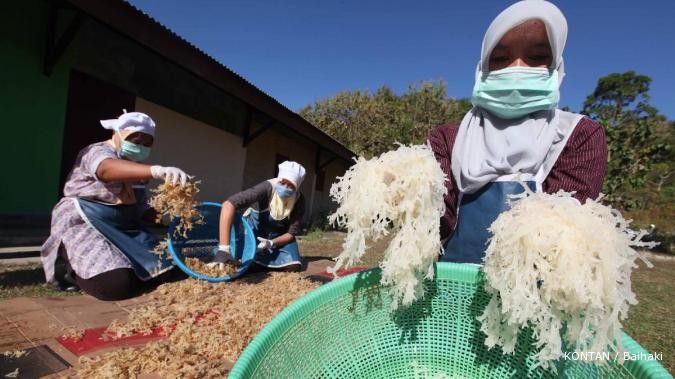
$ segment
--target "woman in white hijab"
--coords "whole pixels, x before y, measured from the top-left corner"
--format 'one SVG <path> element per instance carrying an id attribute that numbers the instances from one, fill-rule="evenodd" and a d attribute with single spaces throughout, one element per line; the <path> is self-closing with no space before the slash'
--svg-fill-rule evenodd
<path id="1" fill-rule="evenodd" d="M 567 35 L 567 22 L 561 11 L 552 3 L 542 0 L 524 0 L 511 5 L 493 20 L 484 36 L 480 60 L 476 69 L 471 109 L 459 125 L 443 125 L 431 131 L 429 141 L 437 159 L 447 176 L 446 212 L 441 223 L 442 238 L 448 238 L 442 261 L 481 263 L 489 236 L 487 229 L 500 213 L 507 209 L 507 196 L 523 192 L 522 182 L 534 190 L 552 193 L 559 190 L 576 191 L 575 196 L 579 201 L 597 197 L 605 174 L 607 149 L 604 132 L 601 126 L 578 114 L 563 111 L 557 108 L 560 96 L 559 88 L 565 74 L 563 56 Z"/>

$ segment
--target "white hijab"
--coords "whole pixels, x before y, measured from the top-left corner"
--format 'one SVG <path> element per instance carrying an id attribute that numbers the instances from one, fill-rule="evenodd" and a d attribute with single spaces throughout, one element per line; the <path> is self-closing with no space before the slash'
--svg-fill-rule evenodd
<path id="1" fill-rule="evenodd" d="M 279 221 L 289 217 L 299 196 L 299 191 L 296 191 L 294 195 L 287 198 L 281 198 L 277 192 L 274 188 L 281 180 L 280 178 L 275 178 L 267 181 L 271 184 L 273 188 L 269 206 L 270 213 L 273 219 Z"/>
<path id="2" fill-rule="evenodd" d="M 552 110 L 535 112 L 523 118 L 508 120 L 502 119 L 475 105 L 465 116 L 461 122 L 452 153 L 452 172 L 461 193 L 472 193 L 498 178 L 513 175 L 522 180 L 532 180 L 543 172 L 547 175 L 581 116 L 556 109 Z M 564 75 L 563 52 L 567 36 L 567 22 L 561 11 L 553 4 L 544 0 L 523 0 L 512 5 L 499 14 L 492 22 L 485 34 L 482 45 L 481 57 L 476 70 L 476 81 L 488 71 L 489 57 L 494 47 L 508 31 L 528 20 L 535 19 L 541 20 L 545 24 L 553 57 L 551 68 L 558 71 L 559 87 Z"/>

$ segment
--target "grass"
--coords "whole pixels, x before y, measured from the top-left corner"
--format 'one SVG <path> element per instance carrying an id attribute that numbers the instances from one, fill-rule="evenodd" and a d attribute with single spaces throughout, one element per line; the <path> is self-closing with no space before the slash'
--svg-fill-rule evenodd
<path id="1" fill-rule="evenodd" d="M 670 259 L 650 259 L 655 266 L 649 270 L 641 261 L 638 268 L 634 271 L 632 279 L 632 286 L 639 303 L 631 308 L 628 319 L 624 324 L 625 331 L 641 344 L 649 352 L 663 352 L 663 360 L 661 364 L 673 374 L 675 370 L 675 259 Z"/>
<path id="2" fill-rule="evenodd" d="M 43 270 L 40 263 L 31 263 L 27 264 L 6 266 L 0 266 L 0 300 L 18 297 L 43 297 L 70 296 L 80 294 L 79 292 L 68 292 L 56 290 L 46 284 Z"/>
<path id="3" fill-rule="evenodd" d="M 316 228 L 309 230 L 305 235 L 299 238 L 299 239 L 310 242 L 315 242 L 320 240 L 323 239 L 324 233 L 326 233 L 322 230 L 317 228 Z"/>

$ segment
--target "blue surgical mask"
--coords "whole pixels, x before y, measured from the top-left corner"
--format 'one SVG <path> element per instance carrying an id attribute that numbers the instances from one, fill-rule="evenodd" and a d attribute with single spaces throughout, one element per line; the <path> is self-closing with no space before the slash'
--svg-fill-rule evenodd
<path id="1" fill-rule="evenodd" d="M 136 144 L 129 141 L 122 141 L 121 146 L 119 153 L 119 156 L 126 159 L 137 162 L 142 162 L 148 159 L 151 149 L 148 147 Z"/>
<path id="2" fill-rule="evenodd" d="M 280 197 L 283 198 L 288 198 L 294 195 L 295 191 L 294 190 L 289 188 L 284 185 L 280 184 L 276 184 L 275 186 L 275 190 Z"/>
<path id="3" fill-rule="evenodd" d="M 558 74 L 556 70 L 551 71 L 546 68 L 522 67 L 510 67 L 504 69 L 493 71 L 484 76 L 479 73 L 473 90 L 472 101 L 473 105 L 480 107 L 503 119 L 513 119 L 522 117 L 537 111 L 553 109 L 557 106 L 559 99 L 559 91 Z"/>

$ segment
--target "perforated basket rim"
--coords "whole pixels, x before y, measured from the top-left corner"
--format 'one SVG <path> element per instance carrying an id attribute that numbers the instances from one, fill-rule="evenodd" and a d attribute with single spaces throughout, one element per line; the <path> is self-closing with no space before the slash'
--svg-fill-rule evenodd
<path id="1" fill-rule="evenodd" d="M 238 269 L 236 275 L 227 275 L 220 277 L 215 277 L 202 274 L 194 271 L 184 264 L 173 247 L 173 240 L 171 237 L 171 232 L 167 232 L 168 249 L 175 264 L 185 273 L 194 278 L 203 280 L 214 283 L 231 281 L 232 280 L 243 275 L 249 268 L 253 261 L 253 256 Z M 242 219 L 242 224 L 246 230 L 246 235 L 249 240 L 247 245 L 254 247 L 256 244 L 255 235 L 249 223 Z M 220 203 L 212 202 L 202 202 L 196 207 L 210 206 L 221 208 L 223 207 Z M 235 217 L 243 218 L 240 214 L 235 214 Z"/>
<path id="2" fill-rule="evenodd" d="M 357 280 L 362 281 L 361 286 L 377 285 L 380 281 L 381 275 L 381 268 L 374 268 L 337 279 L 323 285 L 291 303 L 269 322 L 252 340 L 239 357 L 228 375 L 230 379 L 245 378 L 250 378 L 257 367 L 276 342 L 280 340 L 292 326 L 309 315 L 316 309 L 329 302 L 333 301 L 347 292 L 352 291 Z M 446 279 L 473 284 L 477 282 L 482 274 L 479 265 L 444 262 L 437 262 L 435 266 L 435 280 Z M 657 360 L 632 360 L 624 362 L 624 367 L 637 378 L 663 379 L 674 378 Z M 632 354 L 647 354 L 646 350 L 622 330 L 621 335 L 625 350 Z"/>

